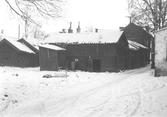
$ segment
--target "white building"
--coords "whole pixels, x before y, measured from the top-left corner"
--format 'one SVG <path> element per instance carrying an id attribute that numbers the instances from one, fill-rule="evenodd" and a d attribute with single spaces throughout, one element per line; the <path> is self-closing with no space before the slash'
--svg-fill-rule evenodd
<path id="1" fill-rule="evenodd" d="M 155 68 L 156 66 L 155 72 L 155 76 L 167 76 L 167 28 L 162 28 L 164 29 L 161 29 L 155 32 Z"/>

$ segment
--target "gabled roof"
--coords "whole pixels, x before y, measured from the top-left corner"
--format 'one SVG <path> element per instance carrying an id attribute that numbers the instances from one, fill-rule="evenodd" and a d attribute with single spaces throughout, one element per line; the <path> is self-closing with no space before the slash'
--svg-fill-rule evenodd
<path id="1" fill-rule="evenodd" d="M 99 30 L 98 33 L 53 33 L 48 36 L 43 42 L 44 43 L 116 43 L 120 38 L 123 33 L 123 31 L 118 31 L 120 30 L 115 31 L 107 30 Z"/>
<path id="2" fill-rule="evenodd" d="M 135 41 L 139 43 L 142 43 L 142 40 L 140 39 L 147 39 L 145 38 L 152 40 L 150 39 L 154 37 L 141 27 L 133 23 L 130 23 L 130 24 L 126 26 L 123 30 L 125 33 L 126 38 L 129 40 Z"/>
<path id="3" fill-rule="evenodd" d="M 53 50 L 67 50 L 65 49 L 54 45 L 46 44 L 42 44 L 44 45 L 39 45 L 39 47 L 41 47 Z"/>
<path id="4" fill-rule="evenodd" d="M 141 48 L 145 49 L 149 49 L 147 47 L 139 43 L 129 40 L 128 41 L 129 45 L 129 49 L 133 50 L 137 50 Z"/>
<path id="5" fill-rule="evenodd" d="M 20 52 L 20 51 L 28 53 L 32 53 L 35 54 L 32 50 L 25 45 L 15 40 L 7 39 L 2 39 L 0 42 L 0 44 L 5 43 L 9 44 L 9 45 L 17 51 Z"/>
<path id="6" fill-rule="evenodd" d="M 22 39 L 24 38 L 18 40 L 18 41 L 24 44 L 36 53 L 40 52 L 39 51 L 38 42 L 37 41 L 39 40 L 35 39 Z"/>

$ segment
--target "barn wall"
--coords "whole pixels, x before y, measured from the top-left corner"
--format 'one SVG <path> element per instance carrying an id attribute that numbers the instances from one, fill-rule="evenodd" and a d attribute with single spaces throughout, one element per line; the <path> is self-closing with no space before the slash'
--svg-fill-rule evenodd
<path id="1" fill-rule="evenodd" d="M 61 51 L 57 51 L 58 64 L 58 68 L 62 68 L 62 69 L 66 68 L 66 62 L 65 58 L 66 54 L 66 51 L 62 50 Z"/>
<path id="2" fill-rule="evenodd" d="M 129 60 L 128 65 L 128 69 L 132 69 L 136 68 L 136 51 L 134 50 L 130 50 L 129 48 L 128 58 L 128 62 Z"/>
<path id="3" fill-rule="evenodd" d="M 57 51 L 44 48 L 40 47 L 39 55 L 40 61 L 40 70 L 44 70 L 57 71 L 58 69 L 58 64 L 57 55 Z"/>
<path id="4" fill-rule="evenodd" d="M 76 61 L 77 60 L 79 61 L 75 63 L 77 64 L 76 69 L 80 70 L 89 71 L 94 71 L 93 67 L 93 63 L 94 59 L 96 59 L 100 60 L 101 68 L 101 70 L 99 70 L 103 72 L 107 71 L 111 72 L 115 71 L 124 70 L 126 69 L 128 65 L 127 52 L 127 43 L 124 44 L 120 43 L 116 43 L 112 44 L 89 44 L 83 45 L 85 44 L 69 45 L 67 48 L 67 66 L 69 69 L 73 69 L 71 67 L 71 63 Z"/>
<path id="5" fill-rule="evenodd" d="M 115 54 L 116 56 L 116 44 L 69 44 L 71 45 L 67 45 L 66 50 L 67 48 L 67 55 L 66 59 L 67 61 L 67 65 L 68 69 L 72 69 L 72 62 L 75 62 L 75 65 L 76 63 L 75 69 L 87 71 L 94 71 L 93 67 L 94 59 L 96 59 L 100 60 L 100 63 L 101 67 L 100 71 L 116 71 Z M 79 62 L 77 62 L 74 61 L 76 60 Z"/>
<path id="6" fill-rule="evenodd" d="M 147 49 L 149 50 L 144 50 L 148 52 L 146 54 L 144 51 L 144 56 L 147 58 L 140 58 L 144 60 L 143 62 L 145 62 L 140 66 L 143 66 L 149 64 L 150 60 L 150 45 L 151 41 L 153 38 L 153 36 L 151 35 L 143 29 L 143 28 L 132 23 L 129 24 L 129 25 L 124 28 L 124 32 L 128 40 L 133 40 L 131 41 L 137 42 L 149 48 Z"/>
<path id="7" fill-rule="evenodd" d="M 19 66 L 24 67 L 35 67 L 39 66 L 39 55 L 37 54 L 27 53 L 23 52 L 19 52 L 18 55 L 18 62 Z"/>
<path id="8" fill-rule="evenodd" d="M 128 46 L 127 42 L 123 42 L 125 43 L 122 42 L 121 43 L 117 43 L 117 53 L 116 51 L 117 55 L 116 53 L 117 59 L 117 69 L 120 70 L 124 70 L 128 68 Z"/>
<path id="9" fill-rule="evenodd" d="M 32 54 L 24 52 L 19 52 L 8 44 L 6 43 L 2 43 L 0 46 L 0 66 L 8 66 L 23 67 L 29 67 L 36 66 L 40 65 L 38 63 L 38 57 L 34 54 Z"/>
<path id="10" fill-rule="evenodd" d="M 147 54 L 148 50 L 146 49 L 140 49 L 138 50 L 129 50 L 129 52 L 128 57 L 129 55 L 128 59 L 129 63 L 128 64 L 128 69 L 133 69 L 142 67 L 146 66 L 149 62 L 148 57 L 147 59 L 148 55 L 147 56 L 148 52 Z"/>
<path id="11" fill-rule="evenodd" d="M 164 30 L 162 30 L 156 33 L 155 34 L 155 65 L 156 69 L 155 72 L 155 76 L 167 76 L 167 34 L 166 36 L 167 31 L 166 29 Z"/>
<path id="12" fill-rule="evenodd" d="M 92 72 L 94 71 L 93 66 L 93 60 L 96 59 L 100 60 L 101 68 L 101 70 L 99 71 L 103 72 L 110 71 L 108 72 L 113 72 L 117 71 L 117 65 L 116 67 L 117 63 L 116 65 L 117 60 L 115 59 L 118 59 L 114 56 L 110 56 L 106 57 L 106 56 L 101 57 L 97 56 L 69 56 L 71 57 L 67 57 L 67 67 L 70 69 L 72 69 L 72 64 L 71 66 L 72 62 L 74 62 L 76 63 L 74 64 L 76 64 L 75 69 L 78 70 L 88 71 Z M 75 59 L 76 60 L 77 58 L 78 62 L 75 62 Z"/>
<path id="13" fill-rule="evenodd" d="M 70 55 L 75 56 L 114 56 L 116 53 L 116 46 L 113 42 L 113 44 L 70 44 L 66 46 L 67 52 L 67 56 L 72 56 Z"/>
<path id="14" fill-rule="evenodd" d="M 61 43 L 53 44 L 62 47 L 66 49 L 66 64 L 67 68 L 71 70 L 72 69 L 72 65 L 75 61 L 75 69 L 86 71 L 94 71 L 94 64 L 96 60 L 99 60 L 101 66 L 100 71 L 110 71 L 110 72 L 122 70 L 126 69 L 128 65 L 128 61 L 127 57 L 128 57 L 127 53 L 128 49 L 128 43 L 124 34 L 120 37 L 120 38 L 118 43 L 95 43 L 71 44 L 59 44 Z"/>

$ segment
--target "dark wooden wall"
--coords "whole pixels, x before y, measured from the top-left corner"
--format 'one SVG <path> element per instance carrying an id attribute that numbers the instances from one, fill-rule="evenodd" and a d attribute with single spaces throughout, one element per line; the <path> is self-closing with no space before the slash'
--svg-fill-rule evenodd
<path id="1" fill-rule="evenodd" d="M 46 48 L 40 47 L 39 52 L 40 66 L 40 70 L 43 70 L 56 71 L 60 68 L 65 68 L 66 64 L 65 56 L 66 52 L 63 50 L 58 50 L 60 51 L 48 49 Z"/>
<path id="2" fill-rule="evenodd" d="M 66 47 L 67 52 L 67 56 L 114 56 L 116 53 L 116 47 L 115 43 L 110 44 L 106 43 L 107 44 L 68 44 Z"/>
<path id="3" fill-rule="evenodd" d="M 67 44 L 65 48 L 66 48 L 67 52 L 66 58 L 66 62 L 68 69 L 72 69 L 72 62 L 76 62 L 74 61 L 77 60 L 76 64 L 75 69 L 87 71 L 95 71 L 94 68 L 95 60 L 99 60 L 100 62 L 100 70 L 98 70 L 103 72 L 107 71 L 112 72 L 126 69 L 127 61 L 127 51 L 128 47 L 127 43 L 124 43 L 125 39 L 124 41 L 120 41 L 119 43 L 105 43 L 91 44 L 93 43 L 87 44 Z"/>
<path id="4" fill-rule="evenodd" d="M 6 43 L 2 43 L 0 46 L 0 66 L 8 66 L 23 67 L 34 67 L 39 66 L 39 61 L 38 56 L 37 56 L 34 54 L 24 52 L 18 51 Z"/>
<path id="5" fill-rule="evenodd" d="M 150 58 L 150 52 L 151 50 L 150 45 L 151 41 L 153 38 L 154 37 L 143 29 L 143 28 L 132 23 L 131 23 L 123 29 L 126 37 L 128 40 L 131 40 L 139 43 L 149 48 L 147 49 L 149 50 L 144 50 L 147 51 L 146 58 L 147 60 L 143 62 L 147 62 L 147 64 L 149 64 Z"/>
<path id="6" fill-rule="evenodd" d="M 58 64 L 58 68 L 63 69 L 67 68 L 66 67 L 66 61 L 65 57 L 66 55 L 66 51 L 64 50 L 60 50 L 62 51 L 57 51 Z"/>
<path id="7" fill-rule="evenodd" d="M 93 72 L 94 71 L 93 66 L 93 60 L 100 60 L 101 68 L 102 69 L 98 72 L 102 71 L 103 72 L 107 71 L 112 72 L 117 71 L 116 61 L 117 63 L 117 61 L 115 56 L 100 56 L 102 57 L 96 56 L 91 56 L 90 58 L 87 56 L 71 56 L 67 57 L 67 65 L 68 69 L 72 69 L 72 67 L 71 63 L 75 61 L 76 58 L 79 61 L 74 63 L 76 63 L 75 69 L 76 67 L 76 70 L 80 70 Z"/>
<path id="8" fill-rule="evenodd" d="M 51 44 L 56 45 L 62 47 L 66 49 L 66 56 L 65 61 L 66 59 L 66 64 L 67 68 L 71 70 L 73 66 L 72 64 L 75 63 L 75 68 L 76 70 L 91 71 L 101 71 L 103 72 L 108 71 L 110 72 L 122 70 L 126 69 L 128 65 L 127 53 L 128 49 L 128 43 L 124 34 L 124 32 L 119 39 L 118 42 L 114 43 L 70 43 L 53 43 Z M 99 70 L 95 69 L 96 66 L 97 66 Z M 95 65 L 96 63 L 97 65 Z"/>
<path id="9" fill-rule="evenodd" d="M 39 50 L 40 68 L 41 71 L 45 70 L 56 71 L 58 70 L 58 62 L 57 55 L 57 51 L 45 48 L 40 47 Z"/>
<path id="10" fill-rule="evenodd" d="M 129 48 L 128 57 L 128 62 L 129 60 L 128 65 L 128 69 L 133 69 L 143 67 L 147 65 L 148 63 L 149 65 L 148 53 L 149 55 L 149 50 L 148 49 L 144 49 L 140 48 L 139 50 L 130 50 Z"/>
<path id="11" fill-rule="evenodd" d="M 116 45 L 115 43 L 111 44 L 70 44 L 66 46 L 67 54 L 66 58 L 67 62 L 67 66 L 69 69 L 73 69 L 71 67 L 71 63 L 74 62 L 76 61 L 74 60 L 78 60 L 78 62 L 76 62 L 76 69 L 80 70 L 89 71 L 94 71 L 93 66 L 93 62 L 95 59 L 100 60 L 101 68 L 100 72 L 101 71 L 115 71 L 116 67 L 115 65 Z"/>

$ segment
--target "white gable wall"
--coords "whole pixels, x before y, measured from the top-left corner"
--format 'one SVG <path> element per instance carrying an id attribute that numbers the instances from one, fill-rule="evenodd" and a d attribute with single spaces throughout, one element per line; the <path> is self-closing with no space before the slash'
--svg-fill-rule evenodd
<path id="1" fill-rule="evenodd" d="M 157 31 L 155 34 L 155 66 L 157 70 L 156 72 L 160 72 L 158 74 L 162 76 L 165 75 L 167 75 L 167 29 L 162 29 L 164 30 Z"/>

